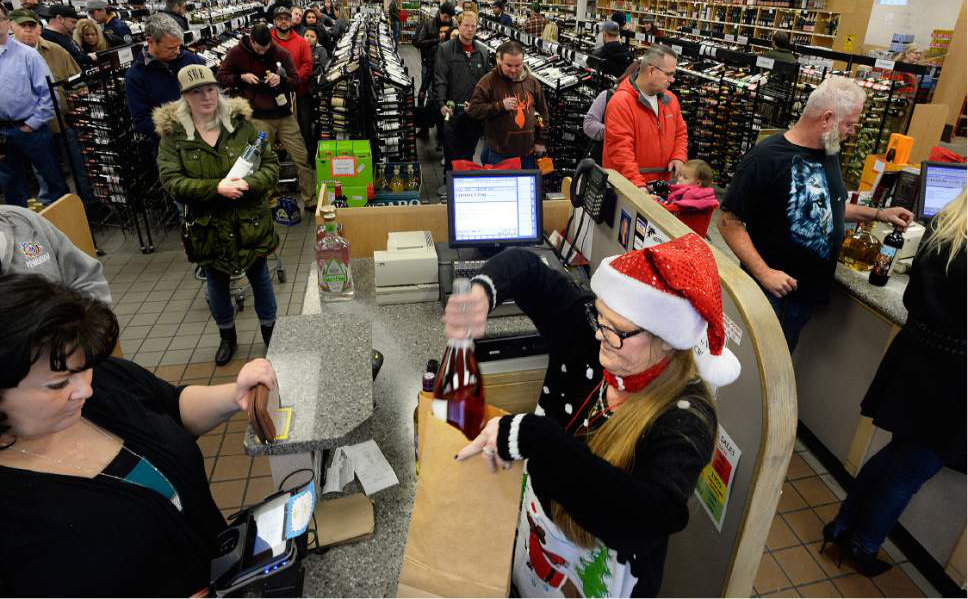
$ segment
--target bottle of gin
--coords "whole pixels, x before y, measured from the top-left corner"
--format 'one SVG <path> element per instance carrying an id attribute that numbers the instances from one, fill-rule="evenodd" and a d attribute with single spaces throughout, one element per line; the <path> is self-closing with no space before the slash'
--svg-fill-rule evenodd
<path id="1" fill-rule="evenodd" d="M 393 167 L 393 175 L 391 179 L 389 187 L 391 191 L 395 193 L 399 193 L 405 190 L 405 184 L 401 176 L 400 167 L 398 164 Z"/>
<path id="2" fill-rule="evenodd" d="M 352 299 L 354 295 L 354 287 L 350 262 L 350 243 L 339 234 L 335 208 L 331 206 L 325 206 L 321 210 L 324 221 L 323 225 L 318 228 L 315 254 L 318 270 L 318 276 L 321 298 L 325 301 L 340 301 Z"/>
<path id="3" fill-rule="evenodd" d="M 226 176 L 227 180 L 244 178 L 252 174 L 258 168 L 261 156 L 262 147 L 266 139 L 266 132 L 260 130 L 254 143 L 248 145 L 239 156 Z"/>

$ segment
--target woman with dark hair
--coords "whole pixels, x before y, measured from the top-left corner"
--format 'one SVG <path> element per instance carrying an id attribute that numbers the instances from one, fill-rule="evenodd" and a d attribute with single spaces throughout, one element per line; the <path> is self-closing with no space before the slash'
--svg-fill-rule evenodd
<path id="1" fill-rule="evenodd" d="M 534 321 L 548 347 L 550 363 L 535 413 L 493 418 L 478 437 L 456 455 L 459 461 L 480 453 L 493 471 L 513 460 L 527 459 L 525 487 L 514 555 L 513 581 L 520 597 L 557 596 L 655 597 L 660 589 L 668 537 L 684 528 L 689 520 L 689 501 L 701 471 L 710 459 L 718 425 L 710 387 L 727 385 L 739 375 L 739 362 L 725 346 L 720 282 L 715 261 L 706 243 L 696 234 L 603 260 L 591 281 L 592 292 L 582 291 L 527 250 L 506 250 L 485 263 L 468 294 L 450 296 L 444 318 L 447 338 L 483 335 L 488 311 L 510 298 Z"/>
<path id="2" fill-rule="evenodd" d="M 338 17 L 338 11 L 334 5 L 333 0 L 324 0 L 323 6 L 321 11 L 324 16 L 326 16 L 335 21 Z"/>
<path id="3" fill-rule="evenodd" d="M 132 362 L 110 357 L 119 333 L 118 321 L 106 304 L 33 274 L 0 275 L 0 328 L 6 337 L 0 351 L 0 475 L 0 595 L 9 596 L 189 596 L 207 589 L 216 537 L 226 526 L 209 490 L 205 466 L 195 439 L 248 407 L 248 394 L 258 384 L 275 387 L 275 374 L 267 360 L 256 360 L 243 366 L 234 384 L 174 387 Z"/>
<path id="4" fill-rule="evenodd" d="M 618 79 L 615 86 L 601 91 L 590 107 L 583 120 L 583 131 L 590 140 L 586 156 L 593 158 L 600 166 L 602 163 L 603 146 L 605 133 L 605 112 L 608 103 L 620 83 L 630 76 L 639 66 L 639 61 L 633 61 Z"/>

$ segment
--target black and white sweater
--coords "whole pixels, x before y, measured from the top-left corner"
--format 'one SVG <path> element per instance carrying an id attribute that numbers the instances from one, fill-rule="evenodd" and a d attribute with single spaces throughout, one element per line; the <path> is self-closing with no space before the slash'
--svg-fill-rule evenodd
<path id="1" fill-rule="evenodd" d="M 594 398 L 581 407 L 602 379 L 603 370 L 598 360 L 599 344 L 586 319 L 584 307 L 595 298 L 593 293 L 580 289 L 560 273 L 545 266 L 535 254 L 524 250 L 508 249 L 487 262 L 474 282 L 484 287 L 493 306 L 510 297 L 529 316 L 548 345 L 550 362 L 536 413 L 503 417 L 499 426 L 498 450 L 502 459 L 527 459 L 531 483 L 546 512 L 552 500 L 561 504 L 577 523 L 618 553 L 619 561 L 629 561 L 638 581 L 632 593 L 636 596 L 655 596 L 659 591 L 669 535 L 685 528 L 689 516 L 687 504 L 703 467 L 711 458 L 716 428 L 716 415 L 699 378 L 687 385 L 679 402 L 659 416 L 639 442 L 630 471 L 625 472 L 592 453 L 584 441 L 572 433 L 596 403 Z M 573 421 L 568 433 L 564 428 Z"/>

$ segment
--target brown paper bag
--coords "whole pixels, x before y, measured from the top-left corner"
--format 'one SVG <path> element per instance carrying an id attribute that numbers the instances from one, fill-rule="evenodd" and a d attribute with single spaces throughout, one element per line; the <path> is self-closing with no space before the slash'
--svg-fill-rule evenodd
<path id="1" fill-rule="evenodd" d="M 430 411 L 431 396 L 421 393 L 418 411 L 418 432 L 420 467 L 408 538 L 399 580 L 398 597 L 507 597 L 509 590 L 514 540 L 522 487 L 523 463 L 515 461 L 510 470 L 491 473 L 483 459 L 476 457 L 463 462 L 454 461 L 454 455 L 469 442 L 459 430 L 432 415 Z M 487 405 L 484 421 L 507 413 Z"/>

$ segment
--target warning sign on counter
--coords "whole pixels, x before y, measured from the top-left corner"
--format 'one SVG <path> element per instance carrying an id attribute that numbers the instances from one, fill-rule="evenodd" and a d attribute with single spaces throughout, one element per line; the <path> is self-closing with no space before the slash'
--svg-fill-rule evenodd
<path id="1" fill-rule="evenodd" d="M 695 494 L 720 533 L 726 512 L 732 484 L 741 455 L 741 451 L 721 426 L 719 426 L 717 442 L 710 463 L 703 469 L 696 487 Z"/>

